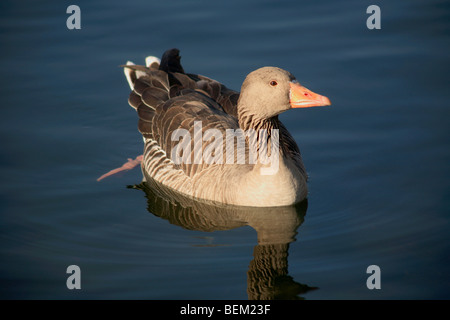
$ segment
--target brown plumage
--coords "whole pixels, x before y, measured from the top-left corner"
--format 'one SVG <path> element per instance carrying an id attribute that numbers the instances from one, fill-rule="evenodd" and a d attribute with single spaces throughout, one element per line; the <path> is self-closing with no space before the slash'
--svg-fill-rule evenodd
<path id="1" fill-rule="evenodd" d="M 224 85 L 214 80 L 200 75 L 185 73 L 180 63 L 179 49 L 172 49 L 165 52 L 159 65 L 154 57 L 148 67 L 135 65 L 129 62 L 124 66 L 126 76 L 132 90 L 128 103 L 138 112 L 138 128 L 143 136 L 145 145 L 142 166 L 146 179 L 153 179 L 179 192 L 196 198 L 229 204 L 253 206 L 276 206 L 292 204 L 303 200 L 307 194 L 306 182 L 307 178 L 298 146 L 288 131 L 278 118 L 278 114 L 294 107 L 324 105 L 330 104 L 328 99 L 313 93 L 299 85 L 291 74 L 281 69 L 272 67 L 264 67 L 249 74 L 244 82 L 240 93 L 229 89 Z M 244 152 L 246 163 L 238 163 L 237 144 L 229 145 L 225 143 L 227 130 L 249 132 L 253 130 L 259 133 L 254 136 L 246 136 Z M 255 163 L 250 161 L 250 153 L 264 145 L 268 156 L 276 152 L 278 166 L 273 174 L 261 174 L 261 169 L 269 167 L 259 157 Z M 181 145 L 180 139 L 173 136 L 181 129 L 191 137 L 190 145 L 189 154 L 183 154 L 181 164 L 173 160 L 174 150 Z M 207 140 L 204 135 L 210 132 L 220 132 L 223 138 L 221 148 L 217 150 L 220 136 Z M 214 156 L 221 150 L 217 159 L 223 160 L 212 163 L 205 161 L 205 153 Z M 230 163 L 226 155 L 232 154 L 234 163 Z M 201 134 L 204 139 L 196 139 L 195 134 Z M 276 131 L 279 135 L 272 135 Z"/>

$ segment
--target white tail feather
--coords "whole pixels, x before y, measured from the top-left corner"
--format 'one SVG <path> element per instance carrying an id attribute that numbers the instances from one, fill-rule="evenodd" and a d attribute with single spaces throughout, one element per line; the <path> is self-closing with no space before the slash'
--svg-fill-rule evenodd
<path id="1" fill-rule="evenodd" d="M 150 65 L 156 62 L 158 65 L 159 66 L 161 61 L 160 59 L 154 56 L 149 56 L 145 58 L 145 62 L 147 67 L 148 67 L 152 66 Z"/>
<path id="2" fill-rule="evenodd" d="M 131 73 L 134 72 L 133 70 L 128 68 L 124 68 L 124 73 L 126 77 L 128 83 L 131 89 L 132 91 L 133 89 L 133 84 L 131 76 Z M 134 63 L 130 61 L 128 61 L 127 60 L 126 65 L 134 65 Z"/>
<path id="3" fill-rule="evenodd" d="M 128 68 L 124 68 L 124 73 L 126 77 L 128 83 L 132 91 L 133 89 L 133 83 L 131 75 L 134 71 L 135 72 L 136 78 L 140 78 L 141 76 L 145 76 L 145 72 L 138 70 L 133 70 Z M 156 63 L 159 65 L 161 61 L 160 60 L 159 58 L 152 56 L 148 56 L 145 60 L 146 65 L 148 68 L 151 64 Z M 136 65 L 132 62 L 127 60 L 126 65 Z"/>

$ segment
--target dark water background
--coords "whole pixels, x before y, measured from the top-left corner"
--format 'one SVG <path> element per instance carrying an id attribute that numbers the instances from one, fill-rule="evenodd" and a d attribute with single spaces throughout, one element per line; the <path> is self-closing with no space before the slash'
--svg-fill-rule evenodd
<path id="1" fill-rule="evenodd" d="M 265 288 L 266 297 L 302 297 L 308 299 L 450 299 L 450 160 L 449 91 L 450 7 L 446 1 L 190 1 L 80 1 L 2 1 L 0 5 L 1 108 L 0 129 L 0 299 L 246 299 L 255 297 L 253 288 Z M 98 183 L 95 178 L 142 152 L 142 141 L 137 129 L 137 116 L 127 104 L 129 89 L 119 65 L 129 59 L 140 64 L 147 55 L 159 55 L 172 46 L 180 48 L 185 70 L 214 78 L 238 90 L 247 72 L 269 64 L 290 70 L 307 88 L 330 97 L 333 106 L 292 111 L 280 116 L 300 146 L 310 178 L 308 206 L 284 212 L 216 213 L 209 215 L 202 208 L 188 220 L 185 212 L 169 213 L 173 208 L 149 204 L 144 192 L 125 187 L 140 183 L 142 176 L 139 168 Z M 81 6 L 81 30 L 66 29 L 66 8 L 73 3 Z M 75 264 L 81 268 L 82 290 L 66 289 L 66 267 Z M 381 30 L 366 29 L 366 8 L 373 3 L 381 7 Z M 366 267 L 375 264 L 381 268 L 381 290 L 368 290 Z M 307 285 L 317 290 L 303 290 Z"/>

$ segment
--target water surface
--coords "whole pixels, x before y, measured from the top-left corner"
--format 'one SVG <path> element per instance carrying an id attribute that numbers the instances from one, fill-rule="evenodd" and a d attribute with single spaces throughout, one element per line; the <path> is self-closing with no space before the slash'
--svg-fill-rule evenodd
<path id="1" fill-rule="evenodd" d="M 444 1 L 377 2 L 382 12 L 381 30 L 366 29 L 366 9 L 372 1 L 316 2 L 262 1 L 169 1 L 96 1 L 24 3 L 4 1 L 0 5 L 1 86 L 0 151 L 0 255 L 0 297 L 6 299 L 215 299 L 294 298 L 321 299 L 450 299 L 449 211 L 450 203 L 449 66 L 450 6 Z M 137 116 L 127 103 L 129 88 L 119 66 L 129 59 L 140 64 L 147 55 L 159 55 L 172 46 L 180 48 L 185 71 L 207 75 L 238 90 L 247 72 L 269 64 L 289 70 L 307 87 L 332 99 L 332 107 L 293 110 L 280 116 L 300 146 L 310 178 L 308 202 L 286 209 L 236 212 L 229 208 L 218 210 L 191 204 L 182 210 L 150 192 L 126 186 L 139 185 L 143 176 L 138 169 L 97 182 L 96 178 L 142 152 L 142 140 L 137 130 Z M 66 29 L 66 7 L 73 3 L 81 6 L 82 30 Z M 66 289 L 66 267 L 75 264 L 82 270 L 82 290 Z M 368 290 L 366 267 L 375 264 L 381 268 L 381 290 Z"/>

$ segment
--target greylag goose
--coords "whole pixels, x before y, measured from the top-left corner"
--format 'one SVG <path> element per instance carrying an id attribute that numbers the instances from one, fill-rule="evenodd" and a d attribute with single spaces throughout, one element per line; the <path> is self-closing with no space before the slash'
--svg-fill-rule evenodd
<path id="1" fill-rule="evenodd" d="M 240 93 L 232 90 L 216 81 L 201 75 L 186 73 L 181 65 L 178 49 L 171 49 L 165 52 L 161 60 L 148 56 L 145 67 L 128 62 L 124 67 L 126 77 L 132 91 L 129 97 L 129 104 L 138 112 L 138 128 L 144 139 L 144 151 L 141 166 L 145 179 L 152 179 L 180 193 L 198 199 L 231 205 L 264 207 L 283 206 L 297 203 L 307 198 L 307 176 L 297 144 L 286 128 L 278 118 L 279 114 L 290 109 L 330 105 L 329 99 L 313 92 L 300 85 L 291 73 L 276 67 L 264 67 L 250 73 L 243 82 Z"/>

